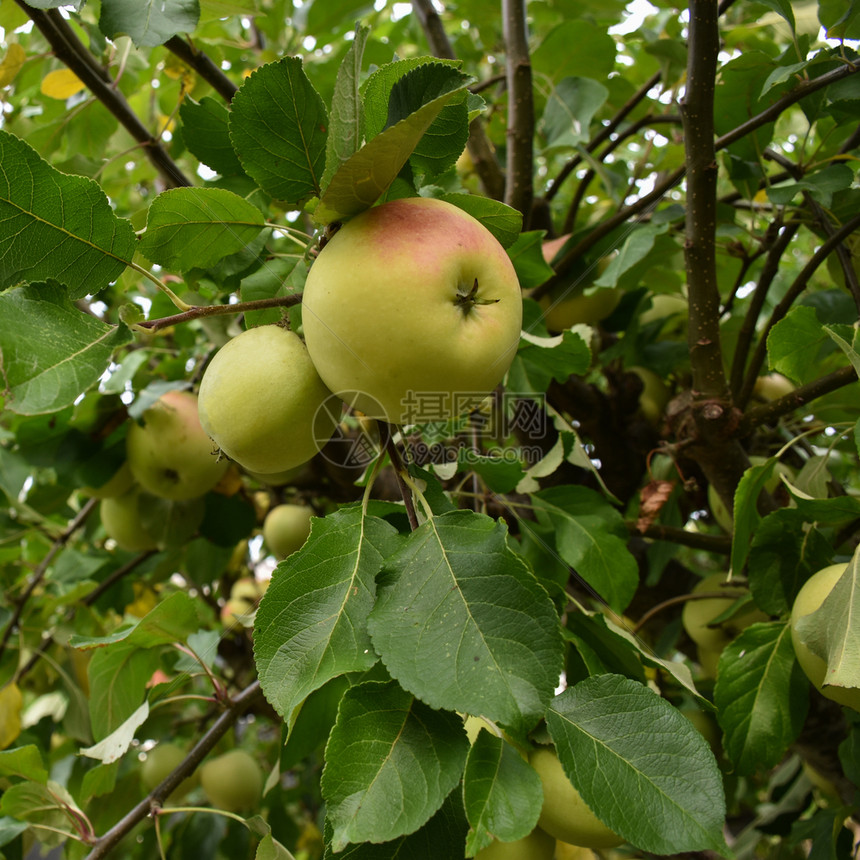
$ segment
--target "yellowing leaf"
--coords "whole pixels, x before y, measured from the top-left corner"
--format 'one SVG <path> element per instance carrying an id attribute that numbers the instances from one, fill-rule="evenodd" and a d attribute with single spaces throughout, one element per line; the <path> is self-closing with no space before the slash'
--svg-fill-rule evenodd
<path id="1" fill-rule="evenodd" d="M 23 704 L 22 694 L 17 684 L 11 683 L 0 689 L 0 749 L 4 749 L 10 746 L 21 733 L 21 712 Z"/>
<path id="2" fill-rule="evenodd" d="M 48 73 L 42 81 L 40 89 L 43 94 L 51 98 L 63 100 L 86 88 L 83 82 L 69 69 L 60 69 Z"/>
<path id="3" fill-rule="evenodd" d="M 16 43 L 10 44 L 5 56 L 0 64 L 0 87 L 6 87 L 12 82 L 20 70 L 26 59 L 26 52 L 20 44 Z"/>

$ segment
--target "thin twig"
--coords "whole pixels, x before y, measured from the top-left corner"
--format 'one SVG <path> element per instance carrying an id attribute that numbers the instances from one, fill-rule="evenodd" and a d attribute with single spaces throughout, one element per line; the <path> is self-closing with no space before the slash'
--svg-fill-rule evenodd
<path id="1" fill-rule="evenodd" d="M 226 711 L 220 716 L 194 746 L 183 761 L 145 798 L 128 812 L 121 820 L 95 841 L 92 849 L 84 860 L 99 860 L 108 856 L 120 841 L 139 823 L 152 813 L 153 807 L 160 805 L 186 778 L 192 774 L 218 742 L 236 722 L 240 717 L 262 694 L 259 680 L 256 680 L 234 697 Z"/>
<path id="2" fill-rule="evenodd" d="M 135 328 L 144 329 L 151 333 L 178 324 L 201 318 L 222 315 L 236 314 L 278 307 L 290 307 L 300 303 L 302 299 L 302 294 L 297 293 L 282 297 L 275 297 L 223 305 L 201 306 L 195 306 L 184 312 L 159 319 L 146 321 L 135 324 Z"/>

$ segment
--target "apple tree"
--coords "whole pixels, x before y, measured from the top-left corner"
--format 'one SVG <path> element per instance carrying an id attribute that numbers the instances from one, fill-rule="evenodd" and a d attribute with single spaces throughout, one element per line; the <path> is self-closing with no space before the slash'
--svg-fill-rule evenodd
<path id="1" fill-rule="evenodd" d="M 695 0 L 682 8 L 665 0 L 448 0 L 162 0 L 0 0 L 0 855 L 6 858 L 271 858 L 371 860 L 599 856 L 849 857 L 857 838 L 860 773 L 860 478 L 857 423 L 860 296 L 860 56 L 860 11 L 853 0 Z M 445 212 L 445 230 L 433 234 L 403 212 Z M 447 275 L 455 258 L 482 273 L 457 284 Z M 368 371 L 353 391 L 330 372 Z M 494 341 L 499 318 L 514 336 Z"/>

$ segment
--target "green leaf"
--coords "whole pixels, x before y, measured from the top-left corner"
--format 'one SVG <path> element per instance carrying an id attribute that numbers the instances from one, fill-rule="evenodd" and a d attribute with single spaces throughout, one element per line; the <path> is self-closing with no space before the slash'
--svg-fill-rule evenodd
<path id="1" fill-rule="evenodd" d="M 172 644 L 185 641 L 189 635 L 197 630 L 200 622 L 196 600 L 184 592 L 174 592 L 162 600 L 142 618 L 132 624 L 121 627 L 109 635 L 97 637 L 88 637 L 77 635 L 70 637 L 69 644 L 73 647 L 86 650 L 108 646 L 121 642 L 143 649 Z"/>
<path id="2" fill-rule="evenodd" d="M 621 276 L 628 272 L 636 265 L 648 259 L 655 246 L 655 241 L 667 231 L 667 225 L 648 225 L 632 230 L 619 250 L 617 255 L 612 258 L 606 268 L 594 282 L 595 286 L 613 287 L 618 285 Z M 665 260 L 665 248 L 661 248 L 662 255 Z"/>
<path id="3" fill-rule="evenodd" d="M 243 174 L 242 165 L 232 147 L 229 134 L 229 112 L 224 105 L 210 96 L 204 96 L 198 103 L 189 97 L 185 98 L 180 106 L 181 130 L 182 136 L 190 152 L 204 164 L 224 177 Z"/>
<path id="4" fill-rule="evenodd" d="M 770 8 L 785 19 L 793 33 L 796 29 L 795 18 L 790 0 L 760 0 L 763 4 Z"/>
<path id="5" fill-rule="evenodd" d="M 420 829 L 408 835 L 380 844 L 364 843 L 348 846 L 336 855 L 331 848 L 331 824 L 326 822 L 325 833 L 326 849 L 324 860 L 407 860 L 440 860 L 444 858 L 460 858 L 463 853 L 463 845 L 467 830 L 467 824 L 463 810 L 460 791 L 449 794 L 439 811 Z"/>
<path id="6" fill-rule="evenodd" d="M 79 310 L 71 301 L 67 292 L 55 284 L 33 284 L 12 289 L 0 294 L 0 395 L 6 396 L 6 409 L 25 415 L 51 413 L 68 406 L 98 381 L 108 366 L 114 351 L 133 339 L 125 325 L 113 326 Z"/>
<path id="7" fill-rule="evenodd" d="M 577 651 L 589 674 L 594 675 L 610 673 L 625 676 L 641 682 L 645 682 L 645 674 L 639 654 L 642 649 L 635 642 L 632 636 L 623 636 L 617 626 L 610 627 L 602 613 L 589 614 L 581 612 L 570 612 L 566 618 L 565 637 Z"/>
<path id="8" fill-rule="evenodd" d="M 843 325 L 833 326 L 824 326 L 823 329 L 844 353 L 848 358 L 856 373 L 860 374 L 860 335 L 858 335 L 857 329 L 852 326 Z"/>
<path id="9" fill-rule="evenodd" d="M 133 258 L 135 240 L 131 223 L 116 217 L 104 192 L 95 182 L 82 177 L 63 174 L 45 162 L 31 146 L 8 132 L 0 130 L 0 281 L 0 290 L 27 281 L 53 279 L 68 287 L 72 300 L 97 293 L 120 275 Z"/>
<path id="10" fill-rule="evenodd" d="M 482 481 L 494 492 L 501 493 L 507 493 L 513 491 L 525 475 L 523 466 L 519 457 L 513 458 L 508 456 L 511 452 L 504 450 L 497 454 L 492 453 L 483 455 L 465 448 L 458 449 L 458 463 L 459 471 L 466 472 L 473 472 L 481 476 Z"/>
<path id="11" fill-rule="evenodd" d="M 638 585 L 638 565 L 627 547 L 627 532 L 621 515 L 598 493 L 588 488 L 579 486 L 564 486 L 546 489 L 533 494 L 532 499 L 538 521 L 552 526 L 556 535 L 556 548 L 563 559 L 611 608 L 620 614 L 627 607 Z"/>
<path id="12" fill-rule="evenodd" d="M 782 508 L 766 516 L 755 529 L 747 566 L 750 589 L 757 605 L 769 615 L 779 616 L 789 612 L 796 596 L 804 582 L 814 573 L 831 563 L 833 548 L 830 542 L 819 529 L 810 525 L 805 515 L 795 508 Z M 860 517 L 860 503 L 856 514 Z"/>
<path id="13" fill-rule="evenodd" d="M 540 230 L 523 232 L 507 250 L 518 276 L 522 289 L 527 290 L 536 287 L 548 280 L 554 273 L 552 268 L 546 261 L 542 250 L 544 231 Z"/>
<path id="14" fill-rule="evenodd" d="M 338 168 L 314 213 L 315 223 L 322 225 L 351 217 L 373 205 L 392 183 L 435 118 L 456 93 L 462 92 L 472 79 L 443 64 L 434 64 L 433 80 L 425 80 L 423 95 L 428 100 L 407 116 L 372 139 Z"/>
<path id="15" fill-rule="evenodd" d="M 160 666 L 160 655 L 156 650 L 139 648 L 127 642 L 117 646 L 96 650 L 88 667 L 90 690 L 90 713 L 93 735 L 97 741 L 106 738 L 138 710 L 145 698 L 146 686 L 154 671 Z"/>
<path id="16" fill-rule="evenodd" d="M 801 642 L 807 646 L 812 653 L 824 660 L 827 665 L 822 685 L 849 688 L 860 688 L 860 638 L 857 634 L 856 620 L 860 601 L 860 554 L 856 553 L 819 608 L 813 612 L 800 618 L 796 624 L 796 630 Z"/>
<path id="17" fill-rule="evenodd" d="M 834 39 L 855 39 L 860 38 L 860 10 L 854 0 L 820 0 L 818 7 L 818 14 L 820 22 L 827 32 L 827 38 Z"/>
<path id="18" fill-rule="evenodd" d="M 790 744 L 796 739 L 803 725 L 808 708 L 808 683 L 794 655 L 789 625 L 784 622 L 756 623 L 744 631 L 721 652 L 714 696 L 719 722 L 724 734 L 724 749 L 740 775 L 750 775 L 761 769 L 771 768 L 781 760 Z"/>
<path id="19" fill-rule="evenodd" d="M 561 80 L 548 97 L 541 124 L 541 129 L 549 148 L 562 147 L 574 148 L 590 138 L 590 126 L 594 116 L 606 101 L 609 95 L 608 89 L 600 83 L 592 79 L 584 77 L 568 77 Z"/>
<path id="20" fill-rule="evenodd" d="M 466 843 L 466 856 L 470 857 L 491 843 L 494 837 L 502 841 L 509 842 L 524 838 L 537 824 L 543 800 L 540 778 L 512 745 L 487 730 L 481 729 L 469 751 L 463 778 L 464 808 L 471 827 Z"/>
<path id="21" fill-rule="evenodd" d="M 338 853 L 350 843 L 388 841 L 415 831 L 431 818 L 460 780 L 468 750 L 468 743 L 461 720 L 456 714 L 433 710 L 407 693 L 394 682 L 368 682 L 349 689 L 342 700 L 337 721 L 327 742 L 321 788 L 326 803 L 327 819 L 333 830 L 331 848 Z"/>
<path id="22" fill-rule="evenodd" d="M 41 783 L 47 783 L 48 773 L 45 767 L 40 750 L 35 745 L 31 744 L 21 747 L 0 751 L 0 775 L 19 777 Z"/>
<path id="23" fill-rule="evenodd" d="M 181 271 L 209 267 L 227 255 L 238 252 L 257 237 L 264 225 L 263 215 L 257 207 L 232 192 L 215 188 L 177 188 L 163 192 L 154 199 L 148 211 L 146 231 L 140 241 L 140 252 L 154 263 Z"/>
<path id="24" fill-rule="evenodd" d="M 508 389 L 523 397 L 544 395 L 553 380 L 564 383 L 572 374 L 585 374 L 591 362 L 591 350 L 579 331 L 570 330 L 555 336 L 542 336 L 528 333 L 524 328 L 518 351 L 508 373 Z"/>
<path id="25" fill-rule="evenodd" d="M 289 725 L 293 723 L 295 710 L 309 694 L 340 674 L 368 669 L 378 660 L 365 626 L 376 595 L 375 578 L 385 558 L 395 550 L 397 537 L 395 529 L 383 520 L 363 515 L 361 507 L 342 508 L 322 519 L 312 519 L 311 535 L 303 547 L 279 565 L 257 611 L 255 622 L 255 662 L 265 696 Z"/>
<path id="26" fill-rule="evenodd" d="M 364 138 L 364 107 L 359 92 L 359 86 L 364 48 L 370 31 L 368 27 L 359 26 L 344 59 L 339 66 L 331 105 L 330 124 L 326 150 L 325 169 L 321 185 L 326 188 L 338 167 L 349 159 L 362 145 Z"/>
<path id="27" fill-rule="evenodd" d="M 30 782 L 19 783 L 6 788 L 0 800 L 0 815 L 8 816 L 28 822 L 38 827 L 39 839 L 42 844 L 49 847 L 60 845 L 66 841 L 66 833 L 73 838 L 79 829 L 75 826 L 86 817 L 75 803 L 68 791 L 56 782 L 49 781 L 45 784 Z"/>
<path id="28" fill-rule="evenodd" d="M 641 850 L 661 855 L 708 849 L 723 853 L 727 851 L 722 834 L 725 812 L 721 774 L 705 739 L 677 709 L 641 684 L 614 674 L 591 677 L 558 695 L 547 710 L 547 725 L 565 773 L 591 810 L 608 827 Z"/>
<path id="29" fill-rule="evenodd" d="M 230 112 L 229 129 L 232 144 L 246 172 L 270 195 L 296 207 L 320 192 L 325 160 L 328 119 L 324 103 L 306 75 L 299 57 L 286 57 L 279 61 L 260 67 L 246 80 L 233 99 Z"/>
<path id="30" fill-rule="evenodd" d="M 190 33 L 196 29 L 200 14 L 199 0 L 102 0 L 99 28 L 110 39 L 125 35 L 130 36 L 136 47 L 154 47 L 162 44 L 179 33 Z"/>
<path id="31" fill-rule="evenodd" d="M 605 28 L 583 19 L 577 20 L 566 20 L 550 31 L 532 54 L 533 69 L 540 75 L 545 75 L 557 83 L 568 77 L 585 77 L 604 82 L 615 69 L 616 57 L 616 44 Z"/>
<path id="32" fill-rule="evenodd" d="M 441 199 L 465 211 L 481 222 L 505 248 L 508 248 L 518 239 L 522 225 L 522 214 L 506 204 L 478 195 L 459 193 L 442 194 Z"/>
<path id="33" fill-rule="evenodd" d="M 410 534 L 399 551 L 388 559 L 378 579 L 379 594 L 368 624 L 374 646 L 389 671 L 404 687 L 431 706 L 480 714 L 521 734 L 531 729 L 543 714 L 561 671 L 561 641 L 557 616 L 551 600 L 522 561 L 508 546 L 505 522 L 460 509 L 431 518 Z"/>
<path id="34" fill-rule="evenodd" d="M 288 850 L 268 832 L 261 840 L 257 848 L 255 856 L 255 860 L 295 860 L 294 855 Z"/>

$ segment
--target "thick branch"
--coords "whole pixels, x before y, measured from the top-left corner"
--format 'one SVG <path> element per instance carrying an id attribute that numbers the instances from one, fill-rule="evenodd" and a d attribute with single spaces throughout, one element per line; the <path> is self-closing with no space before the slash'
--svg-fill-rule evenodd
<path id="1" fill-rule="evenodd" d="M 533 156 L 534 112 L 532 78 L 527 32 L 525 0 L 502 0 L 503 24 L 507 58 L 507 90 L 508 96 L 506 184 L 504 203 L 522 212 L 524 220 L 523 228 L 528 230 L 533 198 Z"/>
<path id="2" fill-rule="evenodd" d="M 117 844 L 151 813 L 154 805 L 159 805 L 180 785 L 183 780 L 192 774 L 218 742 L 236 722 L 239 718 L 261 695 L 260 681 L 255 681 L 234 697 L 228 708 L 215 722 L 191 750 L 183 762 L 173 771 L 142 801 L 133 808 L 116 824 L 96 841 L 86 860 L 97 860 L 108 857 Z"/>
<path id="3" fill-rule="evenodd" d="M 141 122 L 123 95 L 114 85 L 107 71 L 97 63 L 95 59 L 56 9 L 45 11 L 32 8 L 23 0 L 15 0 L 28 15 L 51 46 L 57 58 L 67 66 L 107 108 L 138 143 L 142 144 L 144 152 L 162 176 L 166 184 L 172 187 L 192 185 L 181 170 L 162 147 L 159 142 Z"/>
<path id="4" fill-rule="evenodd" d="M 505 180 L 491 143 L 487 137 L 480 116 L 470 123 L 467 149 L 474 165 L 475 171 L 487 196 L 500 201 L 504 195 Z M 441 20 L 431 0 L 413 0 L 412 5 L 421 25 L 433 55 L 442 58 L 455 59 L 455 53 L 442 24 Z"/>
<path id="5" fill-rule="evenodd" d="M 185 41 L 178 36 L 174 36 L 163 45 L 192 68 L 218 92 L 226 102 L 230 103 L 238 88 L 204 52 L 200 51 L 189 41 Z"/>

